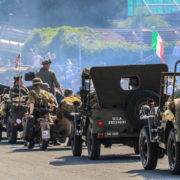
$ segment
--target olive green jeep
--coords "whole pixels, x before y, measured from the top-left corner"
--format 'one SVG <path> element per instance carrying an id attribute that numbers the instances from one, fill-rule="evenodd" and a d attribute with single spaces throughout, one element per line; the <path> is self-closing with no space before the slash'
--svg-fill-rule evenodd
<path id="1" fill-rule="evenodd" d="M 83 141 L 87 145 L 89 158 L 93 160 L 100 158 L 101 143 L 106 147 L 110 147 L 114 144 L 124 144 L 134 148 L 136 154 L 138 154 L 138 141 L 140 129 L 147 124 L 147 120 L 139 119 L 142 112 L 142 106 L 146 104 L 149 99 L 158 103 L 160 90 L 159 88 L 161 73 L 168 71 L 167 65 L 157 64 L 155 65 L 141 65 L 119 66 L 93 67 L 84 69 L 82 76 L 82 87 L 80 93 L 82 103 L 74 118 L 71 141 L 72 151 L 74 156 L 81 156 Z"/>
<path id="2" fill-rule="evenodd" d="M 148 125 L 142 128 L 139 139 L 139 147 L 142 164 L 145 170 L 155 170 L 158 160 L 158 158 L 162 158 L 166 154 L 168 157 L 169 165 L 170 169 L 173 174 L 180 174 L 180 85 L 179 87 L 180 81 L 180 73 L 177 73 L 177 68 L 180 61 L 176 61 L 175 68 L 173 73 L 163 72 L 161 77 L 160 94 L 160 98 L 159 107 L 155 102 L 151 101 L 142 107 L 142 111 L 141 118 L 148 120 Z"/>

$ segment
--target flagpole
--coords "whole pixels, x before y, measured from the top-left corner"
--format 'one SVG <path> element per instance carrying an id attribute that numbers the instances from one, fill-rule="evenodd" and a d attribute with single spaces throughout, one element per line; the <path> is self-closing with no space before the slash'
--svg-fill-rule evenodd
<path id="1" fill-rule="evenodd" d="M 21 50 L 19 56 L 19 61 L 18 66 L 19 64 L 19 80 L 20 82 L 21 74 Z M 21 96 L 20 84 L 19 86 L 19 106 L 20 104 L 20 94 Z"/>

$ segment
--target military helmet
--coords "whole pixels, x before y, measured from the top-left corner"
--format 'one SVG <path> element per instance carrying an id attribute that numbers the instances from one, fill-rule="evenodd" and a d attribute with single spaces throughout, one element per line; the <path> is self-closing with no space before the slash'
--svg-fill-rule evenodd
<path id="1" fill-rule="evenodd" d="M 48 83 L 43 83 L 42 85 L 42 89 L 43 89 L 47 91 L 51 90 L 50 89 L 50 87 Z"/>
<path id="2" fill-rule="evenodd" d="M 49 59 L 45 59 L 42 61 L 42 65 L 51 64 L 51 60 Z"/>
<path id="3" fill-rule="evenodd" d="M 69 89 L 65 89 L 64 92 L 64 96 L 67 97 L 72 95 L 73 93 L 72 89 L 68 88 Z"/>
<path id="4" fill-rule="evenodd" d="M 33 87 L 35 85 L 42 85 L 42 81 L 41 78 L 34 78 L 32 81 L 32 83 Z"/>

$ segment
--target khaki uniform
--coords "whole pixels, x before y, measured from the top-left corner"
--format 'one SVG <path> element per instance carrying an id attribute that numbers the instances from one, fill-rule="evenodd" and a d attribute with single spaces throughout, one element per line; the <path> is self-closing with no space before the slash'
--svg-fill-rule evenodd
<path id="1" fill-rule="evenodd" d="M 55 92 L 55 88 L 60 88 L 60 83 L 59 83 L 55 74 L 54 71 L 44 68 L 41 68 L 39 72 L 37 72 L 35 76 L 41 78 L 41 79 L 44 83 L 48 83 L 50 87 L 50 92 L 54 94 Z"/>
<path id="2" fill-rule="evenodd" d="M 48 107 L 49 103 L 56 103 L 56 100 L 54 96 L 50 93 L 46 91 L 41 89 L 36 89 L 38 90 L 31 90 L 28 95 L 28 102 L 27 102 L 28 104 L 32 103 L 36 106 L 34 107 L 38 107 L 43 106 Z"/>
<path id="3" fill-rule="evenodd" d="M 78 102 L 80 103 L 81 101 L 80 97 L 72 95 L 73 96 L 65 97 L 61 102 L 61 107 L 62 111 L 73 112 L 75 112 L 75 108 L 73 103 L 77 101 Z"/>
<path id="4" fill-rule="evenodd" d="M 4 94 L 0 96 L 1 100 L 0 105 L 0 117 L 2 115 L 6 115 L 6 114 L 8 110 L 8 109 L 7 105 L 6 100 L 10 99 L 10 98 L 9 94 Z"/>
<path id="5" fill-rule="evenodd" d="M 52 105 L 53 103 L 56 104 L 56 100 L 54 96 L 50 93 L 46 91 L 41 89 L 36 89 L 38 90 L 31 90 L 28 95 L 28 99 L 27 104 L 33 103 L 35 107 L 35 110 L 41 107 L 48 107 L 50 102 Z M 42 116 L 41 117 L 35 113 L 34 117 L 39 119 L 37 120 L 40 121 L 42 117 L 43 118 L 47 119 L 52 123 L 53 123 L 53 119 L 51 115 L 50 114 L 50 113 L 45 114 Z"/>

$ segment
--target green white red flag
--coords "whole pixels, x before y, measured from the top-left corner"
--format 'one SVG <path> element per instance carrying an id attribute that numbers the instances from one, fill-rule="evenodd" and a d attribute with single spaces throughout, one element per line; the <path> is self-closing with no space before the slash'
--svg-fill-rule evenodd
<path id="1" fill-rule="evenodd" d="M 159 58 L 161 59 L 162 63 L 166 64 L 166 63 L 163 57 L 164 53 L 164 50 L 163 41 L 161 37 L 157 31 L 156 30 L 152 30 L 152 48 Z"/>

